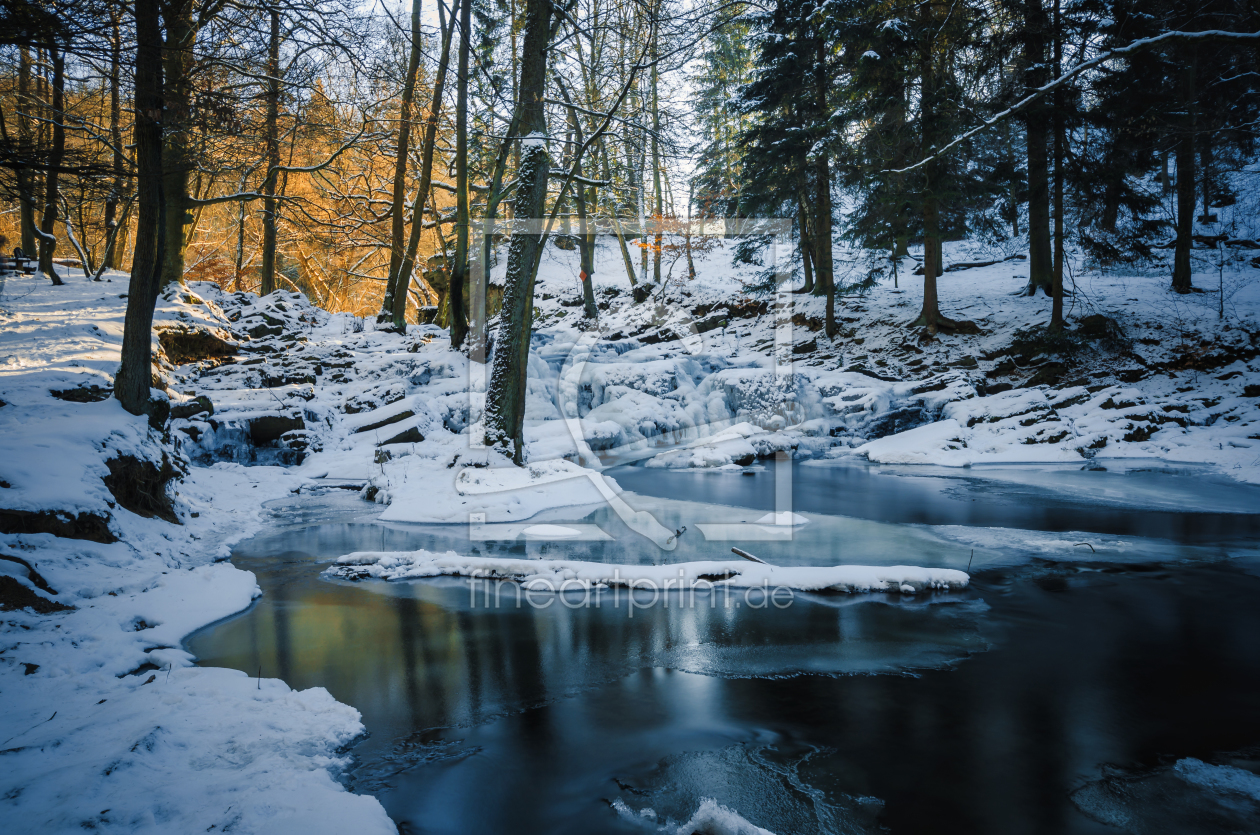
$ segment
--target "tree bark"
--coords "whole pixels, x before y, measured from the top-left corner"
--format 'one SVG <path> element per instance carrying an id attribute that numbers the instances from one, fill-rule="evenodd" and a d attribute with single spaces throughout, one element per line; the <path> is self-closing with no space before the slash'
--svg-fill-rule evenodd
<path id="1" fill-rule="evenodd" d="M 134 77 L 135 153 L 137 167 L 138 217 L 120 364 L 113 391 L 123 407 L 133 414 L 143 414 L 148 407 L 151 378 L 151 335 L 153 314 L 160 283 L 164 247 L 163 164 L 163 89 L 162 43 L 157 0 L 135 0 L 136 33 L 136 52 Z"/>
<path id="2" fill-rule="evenodd" d="M 486 444 L 507 453 L 518 466 L 524 462 L 523 427 L 534 288 L 541 236 L 528 230 L 512 236 L 508 257 L 504 301 L 494 352 L 485 415 Z M 522 143 L 515 212 L 515 217 L 533 220 L 541 217 L 545 204 L 550 161 L 545 141 L 546 123 L 544 104 L 548 41 L 553 10 L 552 0 L 526 0 L 524 43 L 522 48 L 516 122 L 525 138 Z"/>
<path id="3" fill-rule="evenodd" d="M 261 256 L 260 295 L 269 295 L 276 290 L 276 260 L 278 215 L 278 203 L 276 196 L 280 162 L 279 131 L 278 127 L 280 90 L 280 16 L 278 7 L 272 4 L 269 8 L 270 28 L 269 33 L 266 96 L 267 109 L 265 126 L 267 150 L 266 157 L 267 173 L 262 186 L 263 197 L 263 239 Z"/>
<path id="4" fill-rule="evenodd" d="M 40 223 L 39 242 L 39 270 L 51 279 L 53 285 L 63 285 L 52 262 L 57 240 L 54 234 L 55 224 L 58 217 L 59 196 L 59 170 L 63 163 L 65 147 L 64 112 L 64 76 L 65 56 L 63 51 L 54 46 L 50 50 L 53 72 L 51 114 L 52 124 L 52 138 L 45 181 L 44 205 Z"/>
<path id="5" fill-rule="evenodd" d="M 464 0 L 460 6 L 460 37 L 458 63 L 456 115 L 456 165 L 457 207 L 455 261 L 451 276 L 450 288 L 451 310 L 450 335 L 452 347 L 459 348 L 464 342 L 468 331 L 465 315 L 463 293 L 468 284 L 470 202 L 468 162 L 468 80 L 471 33 L 471 0 Z"/>

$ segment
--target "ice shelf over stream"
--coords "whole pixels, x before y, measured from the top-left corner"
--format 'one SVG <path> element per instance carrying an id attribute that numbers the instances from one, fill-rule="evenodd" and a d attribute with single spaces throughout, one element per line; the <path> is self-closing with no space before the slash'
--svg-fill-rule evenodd
<path id="1" fill-rule="evenodd" d="M 326 571 L 331 575 L 351 579 L 373 578 L 399 580 L 441 576 L 518 580 L 528 589 L 560 592 L 605 587 L 620 587 L 663 591 L 709 589 L 722 585 L 740 588 L 782 588 L 810 591 L 921 593 L 927 591 L 966 588 L 970 578 L 965 572 L 953 569 L 906 566 L 775 566 L 739 560 L 709 560 L 660 565 L 616 564 L 570 560 L 543 560 L 461 556 L 452 551 L 440 553 L 423 550 L 411 552 L 357 552 L 339 558 L 336 565 Z"/>

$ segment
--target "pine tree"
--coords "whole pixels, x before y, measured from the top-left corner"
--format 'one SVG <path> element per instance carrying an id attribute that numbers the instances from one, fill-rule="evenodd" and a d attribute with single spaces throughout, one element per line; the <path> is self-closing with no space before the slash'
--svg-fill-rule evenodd
<path id="1" fill-rule="evenodd" d="M 716 16 L 712 32 L 705 39 L 705 48 L 700 57 L 701 69 L 695 81 L 694 111 L 698 128 L 707 140 L 701 149 L 694 178 L 695 198 L 702 215 L 735 217 L 741 214 L 741 157 L 739 137 L 749 118 L 733 106 L 739 91 L 753 79 L 752 22 L 729 7 Z"/>

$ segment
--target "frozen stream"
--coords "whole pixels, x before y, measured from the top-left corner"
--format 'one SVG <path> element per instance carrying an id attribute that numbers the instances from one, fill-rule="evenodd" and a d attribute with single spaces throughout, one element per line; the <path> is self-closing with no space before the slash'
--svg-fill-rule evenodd
<path id="1" fill-rule="evenodd" d="M 359 746 L 354 789 L 376 793 L 403 832 L 463 833 L 718 832 L 873 832 L 975 833 L 1234 832 L 1260 829 L 1260 513 L 1260 491 L 1194 471 L 1123 470 L 1101 472 L 1057 468 L 930 471 L 848 465 L 796 467 L 793 508 L 810 519 L 791 540 L 744 545 L 776 564 L 904 564 L 974 569 L 969 590 L 920 596 L 800 594 L 782 610 L 700 597 L 631 609 L 623 594 L 606 593 L 590 606 L 487 606 L 461 579 L 347 582 L 320 576 L 327 564 L 348 551 L 425 549 L 647 563 L 726 557 L 733 542 L 707 542 L 697 523 L 752 522 L 774 506 L 774 473 L 697 473 L 628 468 L 613 471 L 632 505 L 687 531 L 670 553 L 625 529 L 607 508 L 551 512 L 536 522 L 597 524 L 609 538 L 569 542 L 470 541 L 468 526 L 382 525 L 378 508 L 345 491 L 325 490 L 272 505 L 273 527 L 236 549 L 234 562 L 256 573 L 265 594 L 250 610 L 195 634 L 187 643 L 202 663 L 282 678 L 295 688 L 321 686 L 361 711 L 371 736 Z"/>

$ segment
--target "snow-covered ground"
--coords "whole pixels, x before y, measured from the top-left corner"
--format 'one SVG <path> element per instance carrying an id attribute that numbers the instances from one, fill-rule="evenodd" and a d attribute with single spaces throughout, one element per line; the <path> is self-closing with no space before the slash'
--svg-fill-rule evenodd
<path id="1" fill-rule="evenodd" d="M 395 832 L 377 800 L 348 793 L 334 776 L 349 763 L 343 749 L 363 732 L 357 710 L 337 702 L 321 687 L 297 693 L 273 677 L 250 678 L 234 670 L 196 668 L 180 644 L 189 632 L 246 608 L 259 592 L 253 575 L 225 562 L 231 544 L 259 528 L 261 503 L 293 490 L 303 479 L 280 467 L 187 467 L 160 434 L 91 390 L 112 386 L 125 310 L 125 276 L 113 274 L 109 283 L 90 283 L 69 274 L 67 287 L 54 288 L 39 280 L 9 280 L 0 301 L 0 519 L 0 561 L 6 610 L 38 600 L 70 608 L 39 614 L 27 607 L 5 611 L 0 632 L 0 810 L 6 832 L 297 832 L 328 831 Z M 132 512 L 105 484 L 112 464 L 127 458 L 186 471 L 171 491 L 169 510 L 153 509 L 130 494 L 126 502 L 142 512 L 166 513 L 175 522 Z M 210 324 L 203 307 L 176 299 L 159 303 L 159 325 Z M 134 469 L 120 472 L 122 481 L 143 489 Z M 51 392 L 80 392 L 65 400 Z"/>
<path id="2" fill-rule="evenodd" d="M 0 655 L 1 806 L 8 831 L 54 832 L 91 828 L 122 831 L 394 831 L 376 800 L 347 793 L 335 778 L 360 727 L 357 712 L 317 689 L 295 694 L 281 682 L 195 666 L 179 644 L 190 631 L 245 608 L 258 592 L 252 575 L 223 562 L 232 544 L 259 528 L 263 503 L 314 482 L 355 487 L 393 522 L 518 523 L 548 508 L 608 502 L 630 526 L 668 550 L 672 531 L 621 501 L 605 466 L 638 459 L 653 467 L 737 470 L 782 452 L 823 465 L 848 458 L 957 467 L 1030 462 L 1099 467 L 1111 458 L 1204 463 L 1240 481 L 1260 482 L 1260 271 L 1242 259 L 1223 268 L 1225 316 L 1215 294 L 1172 295 L 1163 270 L 1140 275 L 1077 271 L 1068 316 L 1072 336 L 1056 346 L 1024 331 L 1049 319 L 1050 300 L 1011 295 L 1027 282 L 1027 263 L 1018 259 L 948 272 L 939 280 L 943 313 L 975 322 L 980 333 L 927 339 L 907 325 L 920 308 L 921 290 L 910 259 L 900 265 L 900 282 L 839 300 L 840 332 L 831 340 L 822 331 L 823 299 L 785 293 L 768 299 L 746 291 L 757 269 L 732 266 L 728 248 L 696 255 L 697 278 L 688 281 L 681 263 L 658 298 L 635 305 L 615 245 L 600 248 L 594 281 L 602 317 L 596 330 L 581 322 L 577 254 L 549 247 L 540 277 L 527 404 L 528 467 L 519 469 L 474 442 L 485 375 L 434 326 L 411 326 L 405 335 L 376 331 L 371 322 L 319 310 L 295 293 L 280 291 L 263 299 L 199 283 L 162 297 L 157 318 L 164 358 L 156 374 L 173 407 L 171 424 L 154 430 L 108 398 L 121 338 L 126 276 L 92 284 L 74 273 L 57 289 L 35 279 L 9 279 L 0 296 L 0 549 L 6 604 L 68 605 L 73 611 L 6 611 Z M 961 571 L 844 567 L 789 579 L 788 586 L 913 589 L 966 583 Z M 352 555 L 343 568 L 382 577 L 472 571 L 466 556 Z M 792 570 L 725 563 L 689 563 L 684 573 L 753 578 Z M 509 575 L 558 578 L 608 570 L 578 564 L 495 567 Z M 950 244 L 946 264 L 996 259 L 1011 253 Z M 866 260 L 840 249 L 841 270 L 864 272 Z M 1197 284 L 1217 287 L 1207 250 Z M 179 477 L 164 495 L 150 487 L 173 475 Z"/>

